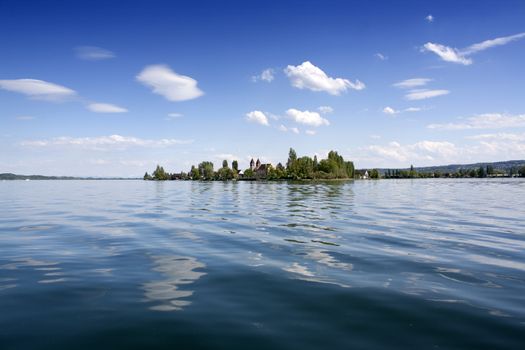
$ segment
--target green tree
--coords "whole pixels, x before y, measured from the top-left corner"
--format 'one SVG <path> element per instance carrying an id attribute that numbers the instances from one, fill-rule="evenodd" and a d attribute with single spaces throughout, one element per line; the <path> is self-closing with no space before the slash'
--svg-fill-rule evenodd
<path id="1" fill-rule="evenodd" d="M 192 166 L 190 172 L 190 176 L 192 180 L 199 180 L 201 175 L 199 169 L 193 165 Z"/>
<path id="2" fill-rule="evenodd" d="M 380 175 L 378 169 L 373 169 L 369 171 L 369 177 L 372 179 L 379 179 L 380 177 Z"/>
<path id="3" fill-rule="evenodd" d="M 486 177 L 486 175 L 485 168 L 482 166 L 480 166 L 477 172 L 477 176 L 480 178 L 482 178 Z"/>
<path id="4" fill-rule="evenodd" d="M 153 178 L 147 173 L 149 172 L 146 172 L 143 178 L 145 180 L 150 180 Z"/>
<path id="5" fill-rule="evenodd" d="M 238 162 L 237 160 L 233 160 L 232 163 L 232 169 L 235 170 L 233 171 L 237 173 L 239 172 L 238 167 Z"/>
<path id="6" fill-rule="evenodd" d="M 214 176 L 214 174 L 213 163 L 209 161 L 204 161 L 198 164 L 198 166 L 200 175 L 202 176 L 204 180 L 213 180 Z"/>
<path id="7" fill-rule="evenodd" d="M 152 173 L 153 179 L 158 180 L 168 180 L 169 176 L 169 174 L 167 174 L 162 166 L 158 165 L 157 164 L 156 170 Z"/>
<path id="8" fill-rule="evenodd" d="M 487 165 L 486 168 L 486 174 L 489 175 L 493 175 L 494 173 L 494 169 L 492 165 Z"/>
<path id="9" fill-rule="evenodd" d="M 521 166 L 518 170 L 518 174 L 522 177 L 525 177 L 525 166 Z"/>

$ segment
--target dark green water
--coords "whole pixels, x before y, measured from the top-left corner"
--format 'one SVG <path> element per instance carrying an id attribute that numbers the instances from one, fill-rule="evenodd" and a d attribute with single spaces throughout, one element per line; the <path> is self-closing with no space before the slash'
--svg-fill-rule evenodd
<path id="1" fill-rule="evenodd" d="M 525 180 L 470 180 L 392 180 L 310 184 L 262 183 L 220 183 L 117 181 L 0 181 L 0 349 L 281 349 L 525 349 Z"/>

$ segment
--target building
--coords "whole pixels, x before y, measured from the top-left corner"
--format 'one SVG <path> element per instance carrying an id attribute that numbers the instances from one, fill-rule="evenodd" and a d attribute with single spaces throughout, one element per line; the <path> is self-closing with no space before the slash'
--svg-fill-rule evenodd
<path id="1" fill-rule="evenodd" d="M 252 158 L 250 162 L 250 169 L 253 171 L 256 178 L 266 178 L 270 169 L 272 165 L 270 163 L 262 164 L 258 158 L 256 162 L 255 162 L 253 158 Z"/>

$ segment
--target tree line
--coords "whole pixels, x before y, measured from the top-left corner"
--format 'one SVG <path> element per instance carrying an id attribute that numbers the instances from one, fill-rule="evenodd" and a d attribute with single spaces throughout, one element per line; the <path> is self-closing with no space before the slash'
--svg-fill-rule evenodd
<path id="1" fill-rule="evenodd" d="M 355 171 L 353 162 L 344 160 L 344 158 L 335 151 L 330 151 L 327 158 L 318 160 L 317 156 L 312 157 L 306 156 L 298 157 L 296 151 L 292 148 L 290 148 L 287 162 L 285 167 L 282 163 L 278 163 L 275 167 L 270 164 L 265 164 L 263 173 L 249 168 L 243 172 L 239 170 L 238 160 L 233 160 L 230 167 L 227 160 L 223 160 L 221 168 L 215 170 L 213 162 L 209 161 L 203 161 L 196 166 L 192 166 L 189 172 L 171 173 L 166 172 L 162 166 L 158 165 L 151 175 L 146 172 L 144 176 L 144 180 L 206 180 L 210 181 L 214 180 L 223 181 L 240 179 L 249 180 L 256 180 L 260 179 L 273 180 L 295 180 L 318 179 L 354 179 Z"/>

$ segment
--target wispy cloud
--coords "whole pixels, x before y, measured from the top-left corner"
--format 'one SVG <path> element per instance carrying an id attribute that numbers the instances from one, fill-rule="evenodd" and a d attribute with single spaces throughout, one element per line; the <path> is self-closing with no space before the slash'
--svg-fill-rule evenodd
<path id="1" fill-rule="evenodd" d="M 330 125 L 329 121 L 321 116 L 319 113 L 311 111 L 306 110 L 302 111 L 292 108 L 286 111 L 286 115 L 297 123 L 303 124 L 316 127 L 324 125 Z"/>
<path id="2" fill-rule="evenodd" d="M 170 101 L 183 101 L 198 98 L 204 94 L 197 86 L 197 81 L 190 77 L 178 74 L 165 65 L 150 65 L 143 69 L 136 77 L 138 81 L 153 89 L 153 92 L 162 96 Z"/>
<path id="3" fill-rule="evenodd" d="M 412 90 L 407 94 L 405 95 L 405 99 L 410 100 L 420 100 L 441 96 L 446 95 L 450 93 L 450 92 L 451 91 L 442 89 L 440 90 L 433 90 L 423 89 L 421 90 Z"/>
<path id="4" fill-rule="evenodd" d="M 378 52 L 379 53 L 375 53 L 374 56 L 375 57 L 380 60 L 383 61 L 384 61 L 388 60 L 388 56 L 387 56 L 383 54 Z"/>
<path id="5" fill-rule="evenodd" d="M 35 118 L 34 116 L 24 115 L 20 116 L 17 116 L 16 119 L 19 120 L 26 121 L 30 120 L 34 120 Z"/>
<path id="6" fill-rule="evenodd" d="M 388 106 L 383 109 L 383 113 L 389 115 L 395 115 L 407 112 L 418 112 L 423 110 L 423 108 L 417 107 L 409 107 L 402 110 L 397 110 L 391 107 Z"/>
<path id="7" fill-rule="evenodd" d="M 464 122 L 439 124 L 431 124 L 427 126 L 429 129 L 450 130 L 486 129 L 514 128 L 517 127 L 525 127 L 525 114 L 519 115 L 513 115 L 497 113 L 488 113 L 486 114 L 477 115 L 467 118 Z"/>
<path id="8" fill-rule="evenodd" d="M 263 70 L 260 74 L 252 76 L 252 80 L 253 82 L 264 81 L 269 83 L 273 81 L 275 77 L 275 73 L 274 69 L 270 68 Z"/>
<path id="9" fill-rule="evenodd" d="M 178 113 L 172 112 L 174 113 L 168 113 L 167 117 L 164 119 L 169 120 L 173 120 L 178 119 L 184 116 L 182 115 L 184 114 Z"/>
<path id="10" fill-rule="evenodd" d="M 86 60 L 94 61 L 110 59 L 115 57 L 115 55 L 112 51 L 98 47 L 94 46 L 82 46 L 75 48 L 76 54 L 79 59 Z"/>
<path id="11" fill-rule="evenodd" d="M 333 95 L 339 95 L 349 89 L 360 90 L 365 89 L 365 84 L 357 80 L 353 82 L 347 79 L 330 77 L 322 70 L 307 60 L 300 65 L 297 66 L 289 65 L 283 70 L 290 80 L 291 85 L 299 89 L 308 89 L 314 91 L 323 91 Z"/>
<path id="12" fill-rule="evenodd" d="M 312 136 L 316 134 L 317 133 L 316 130 L 307 130 L 304 132 L 308 135 L 311 135 Z"/>
<path id="13" fill-rule="evenodd" d="M 428 83 L 432 81 L 432 79 L 426 78 L 412 78 L 395 83 L 394 85 L 392 86 L 404 89 L 411 89 L 424 86 Z"/>
<path id="14" fill-rule="evenodd" d="M 435 19 L 433 15 L 430 14 L 426 16 L 425 19 L 428 23 L 430 23 L 434 22 Z"/>
<path id="15" fill-rule="evenodd" d="M 129 111 L 127 109 L 113 104 L 105 103 L 90 103 L 92 104 L 87 105 L 87 109 L 93 112 L 98 113 L 124 113 Z"/>
<path id="16" fill-rule="evenodd" d="M 525 133 L 518 134 L 510 133 L 494 133 L 490 134 L 482 134 L 470 136 L 467 137 L 467 139 L 476 140 L 488 140 L 509 141 L 525 141 Z"/>
<path id="17" fill-rule="evenodd" d="M 9 91 L 23 94 L 31 98 L 36 99 L 54 101 L 61 101 L 76 95 L 76 91 L 61 85 L 41 80 L 33 79 L 15 79 L 11 80 L 0 80 L 0 88 Z"/>
<path id="18" fill-rule="evenodd" d="M 82 137 L 78 138 L 65 136 L 48 139 L 36 140 L 28 140 L 20 142 L 22 146 L 35 147 L 65 146 L 70 147 L 76 147 L 97 150 L 119 149 L 122 150 L 132 147 L 168 147 L 176 145 L 193 143 L 193 140 L 165 139 L 159 139 L 155 140 L 149 139 L 143 139 L 135 137 L 116 135 L 109 135 L 111 136 L 89 137 Z"/>
<path id="19" fill-rule="evenodd" d="M 463 49 L 459 49 L 436 43 L 428 42 L 422 47 L 422 51 L 427 51 L 432 52 L 439 56 L 442 60 L 465 65 L 469 65 L 473 63 L 472 59 L 468 57 L 476 53 L 493 47 L 505 45 L 511 42 L 525 38 L 525 32 L 509 36 L 486 40 L 482 42 L 471 45 Z"/>
<path id="20" fill-rule="evenodd" d="M 268 118 L 267 117 L 264 112 L 257 110 L 255 110 L 250 112 L 245 115 L 245 119 L 249 122 L 257 123 L 265 126 L 269 126 Z"/>
<path id="21" fill-rule="evenodd" d="M 319 108 L 318 106 L 318 111 L 322 114 L 329 114 L 333 113 L 334 109 L 332 107 L 328 106 L 320 106 Z"/>

